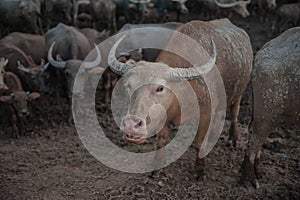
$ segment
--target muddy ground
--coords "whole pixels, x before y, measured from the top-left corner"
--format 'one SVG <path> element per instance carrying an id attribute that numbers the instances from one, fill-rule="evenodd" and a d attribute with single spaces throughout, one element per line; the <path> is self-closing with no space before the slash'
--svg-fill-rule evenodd
<path id="1" fill-rule="evenodd" d="M 207 179 L 203 181 L 198 181 L 193 170 L 196 152 L 193 146 L 178 160 L 169 166 L 158 176 L 150 177 L 150 174 L 133 174 L 121 172 L 110 168 L 95 159 L 85 148 L 81 142 L 74 127 L 67 124 L 68 114 L 67 105 L 63 108 L 51 104 L 48 97 L 44 97 L 34 103 L 34 116 L 28 128 L 28 135 L 15 139 L 10 138 L 10 128 L 1 123 L 0 136 L 0 199 L 6 200 L 11 199 L 282 199 L 300 199 L 300 131 L 288 126 L 283 126 L 271 135 L 263 147 L 261 165 L 263 172 L 263 177 L 260 181 L 261 188 L 255 190 L 250 184 L 242 185 L 238 184 L 240 176 L 239 171 L 248 139 L 247 126 L 250 120 L 249 91 L 245 96 L 242 103 L 240 117 L 242 135 L 238 147 L 234 149 L 226 146 L 228 121 L 219 141 L 207 158 Z M 270 23 L 260 24 L 256 17 L 241 19 L 235 16 L 231 21 L 247 31 L 251 38 L 254 51 L 258 50 L 263 44 L 271 38 Z M 100 97 L 97 101 L 97 110 L 99 111 L 99 120 L 108 130 L 107 136 L 115 143 L 121 147 L 129 150 L 146 149 L 148 144 L 143 147 L 138 148 L 124 141 L 118 128 L 114 124 L 110 111 L 105 114 L 100 113 L 106 110 Z M 201 18 L 194 14 L 184 18 L 183 21 Z"/>

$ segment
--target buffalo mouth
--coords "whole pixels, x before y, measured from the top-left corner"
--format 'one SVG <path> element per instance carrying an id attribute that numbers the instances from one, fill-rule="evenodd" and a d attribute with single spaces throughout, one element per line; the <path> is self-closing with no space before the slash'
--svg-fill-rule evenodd
<path id="1" fill-rule="evenodd" d="M 139 135 L 133 134 L 129 132 L 124 132 L 124 139 L 125 139 L 130 142 L 138 144 L 140 144 L 144 143 L 146 139 L 143 135 Z"/>

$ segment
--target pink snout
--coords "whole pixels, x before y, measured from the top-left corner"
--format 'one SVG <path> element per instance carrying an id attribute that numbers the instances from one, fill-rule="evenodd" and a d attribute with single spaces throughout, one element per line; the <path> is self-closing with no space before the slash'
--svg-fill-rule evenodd
<path id="1" fill-rule="evenodd" d="M 137 143 L 139 144 L 144 142 L 146 140 L 145 133 L 144 135 L 146 128 L 146 123 L 145 121 L 141 119 L 140 119 L 127 118 L 123 119 L 122 129 L 124 132 L 124 138 L 130 142 Z"/>

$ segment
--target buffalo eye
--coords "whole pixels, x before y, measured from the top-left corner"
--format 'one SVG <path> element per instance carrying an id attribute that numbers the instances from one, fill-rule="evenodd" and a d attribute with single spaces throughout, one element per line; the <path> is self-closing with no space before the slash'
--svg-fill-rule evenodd
<path id="1" fill-rule="evenodd" d="M 70 72 L 69 71 L 65 71 L 65 75 L 68 76 L 70 75 Z"/>
<path id="2" fill-rule="evenodd" d="M 164 88 L 165 87 L 161 85 L 157 87 L 156 91 L 157 93 L 162 92 L 163 92 Z"/>

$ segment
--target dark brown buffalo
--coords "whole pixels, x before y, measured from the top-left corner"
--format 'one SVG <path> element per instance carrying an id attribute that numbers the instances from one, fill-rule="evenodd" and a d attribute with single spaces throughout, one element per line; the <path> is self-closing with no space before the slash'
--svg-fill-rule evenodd
<path id="1" fill-rule="evenodd" d="M 8 88 L 8 91 L 4 92 L 5 93 L 0 94 L 0 104 L 2 117 L 8 117 L 12 125 L 13 129 L 13 138 L 18 138 L 20 132 L 22 134 L 25 133 L 25 126 L 24 126 L 26 121 L 25 117 L 29 115 L 29 112 L 27 102 L 35 99 L 39 98 L 40 94 L 35 92 L 30 94 L 29 92 L 25 92 L 18 77 L 14 74 L 10 72 L 6 72 L 4 75 L 4 81 Z"/>
<path id="2" fill-rule="evenodd" d="M 251 3 L 252 10 L 252 14 L 254 15 L 259 14 L 261 22 L 268 21 L 269 15 L 274 11 L 275 11 L 277 5 L 276 4 L 276 0 L 253 0 L 252 5 Z"/>
<path id="3" fill-rule="evenodd" d="M 142 23 L 144 14 L 147 14 L 149 10 L 149 8 L 151 8 L 155 5 L 149 0 L 114 0 L 112 1 L 116 4 L 117 12 L 117 18 L 118 20 L 121 16 L 125 17 L 125 23 Z"/>
<path id="4" fill-rule="evenodd" d="M 186 89 L 182 84 L 182 80 L 188 80 L 192 87 L 197 97 L 200 110 L 200 120 L 197 135 L 195 139 L 197 148 L 200 152 L 202 145 L 206 145 L 205 139 L 211 118 L 211 102 L 209 93 L 203 80 L 202 76 L 210 71 L 216 64 L 223 79 L 227 97 L 227 105 L 231 112 L 230 140 L 236 141 L 239 136 L 238 122 L 237 118 L 239 112 L 241 97 L 250 79 L 250 74 L 252 69 L 253 53 L 249 37 L 246 32 L 235 26 L 228 19 L 221 19 L 208 22 L 198 21 L 193 21 L 179 27 L 177 31 L 189 36 L 201 44 L 208 52 L 212 52 L 212 56 L 198 54 L 186 45 L 186 41 L 179 38 L 171 38 L 166 46 L 172 49 L 179 47 L 190 56 L 200 58 L 198 66 L 191 68 L 191 64 L 182 58 L 167 51 L 162 51 L 155 62 L 149 62 L 143 61 L 132 64 L 123 65 L 115 60 L 114 56 L 118 43 L 115 44 L 109 55 L 112 70 L 121 74 L 128 72 L 124 80 L 124 90 L 130 94 L 129 109 L 126 115 L 122 120 L 121 124 L 121 128 L 124 132 L 124 138 L 130 142 L 139 143 L 143 143 L 150 135 L 158 133 L 157 150 L 165 146 L 168 140 L 169 131 L 167 122 L 170 122 L 176 126 L 185 121 L 192 119 L 194 116 L 186 116 L 181 121 L 181 109 L 177 100 L 180 96 L 176 96 L 169 90 L 178 90 L 180 95 L 184 98 Z M 160 104 L 166 112 L 166 121 L 161 115 L 153 114 L 150 118 L 149 114 L 150 108 L 156 104 Z M 196 162 L 201 176 L 203 175 L 204 159 L 197 154 L 197 158 Z M 157 160 L 163 160 L 163 151 L 157 151 Z M 145 85 L 143 84 L 145 80 L 152 83 Z M 138 67 L 138 70 L 129 70 L 133 67 Z M 160 124 L 165 126 L 161 129 L 159 128 Z"/>
<path id="5" fill-rule="evenodd" d="M 90 2 L 89 6 L 91 11 L 90 12 L 92 17 L 93 23 L 93 28 L 99 30 L 104 30 L 102 29 L 104 28 L 98 25 L 105 23 L 106 23 L 107 26 L 105 28 L 112 32 L 117 32 L 116 15 L 116 7 L 115 3 L 111 0 L 90 0 Z"/>
<path id="6" fill-rule="evenodd" d="M 1 0 L 0 3 L 0 37 L 5 35 L 12 31 L 20 31 L 34 33 L 38 34 L 43 32 L 41 24 L 41 18 L 40 20 L 41 11 L 38 4 L 35 1 L 31 0 Z"/>
<path id="7" fill-rule="evenodd" d="M 50 48 L 48 54 L 48 60 L 52 66 L 56 68 L 61 69 L 64 71 L 66 81 L 67 81 L 68 96 L 70 97 L 75 96 L 84 97 L 84 93 L 85 83 L 88 82 L 89 77 L 92 76 L 95 71 L 94 69 L 98 67 L 100 64 L 101 60 L 101 56 L 99 48 L 95 44 L 96 48 L 97 56 L 95 60 L 89 62 L 76 59 L 72 59 L 65 61 L 64 61 L 58 56 L 56 57 L 60 60 L 55 60 L 52 55 L 53 48 L 55 47 L 55 43 L 53 43 Z M 77 75 L 76 84 L 75 83 L 75 79 Z M 103 71 L 101 67 L 99 71 Z"/>
<path id="8" fill-rule="evenodd" d="M 273 32 L 280 33 L 285 30 L 291 27 L 300 26 L 300 3 L 295 3 L 291 4 L 285 4 L 278 8 L 276 15 L 276 19 L 273 24 L 272 29 Z"/>
<path id="9" fill-rule="evenodd" d="M 0 59 L 0 92 L 4 91 L 8 89 L 4 82 L 4 76 L 5 72 L 4 67 L 7 65 L 8 61 L 7 59 L 1 58 Z"/>
<path id="10" fill-rule="evenodd" d="M 105 30 L 101 31 L 103 32 L 98 32 L 97 30 L 89 28 L 84 28 L 79 30 L 82 34 L 86 36 L 91 43 L 92 46 L 95 42 L 95 44 L 99 44 L 103 41 L 109 37 L 110 32 Z"/>
<path id="11" fill-rule="evenodd" d="M 0 55 L 4 58 L 8 59 L 8 63 L 5 67 L 5 71 L 11 72 L 17 75 L 20 79 L 24 88 L 26 91 L 46 93 L 48 92 L 48 89 L 45 83 L 44 76 L 44 71 L 47 69 L 48 65 L 43 61 L 38 65 L 35 64 L 31 57 L 26 55 L 22 50 L 17 47 L 13 45 L 8 45 L 0 44 Z"/>
<path id="12" fill-rule="evenodd" d="M 159 8 L 158 9 L 160 12 L 162 17 L 165 13 L 165 10 L 169 11 L 167 12 L 175 11 L 177 15 L 176 19 L 179 23 L 181 14 L 188 14 L 189 12 L 189 11 L 185 4 L 187 0 L 151 0 L 151 3 L 153 3 L 155 8 Z"/>
<path id="13" fill-rule="evenodd" d="M 130 20 L 130 23 L 134 23 L 141 24 L 147 22 L 147 17 L 148 19 L 149 22 L 149 17 L 156 17 L 157 20 L 160 16 L 160 14 L 159 9 L 153 7 L 156 6 L 149 0 L 129 0 L 128 9 L 129 9 L 129 13 L 133 18 L 131 22 Z M 153 16 L 156 14 L 157 14 L 157 16 Z M 158 12 L 153 12 L 153 11 L 157 11 Z M 156 19 L 151 19 L 154 20 Z"/>
<path id="14" fill-rule="evenodd" d="M 253 95 L 253 112 L 252 121 L 249 127 L 252 131 L 242 168 L 242 181 L 250 181 L 258 189 L 259 185 L 257 178 L 259 174 L 258 166 L 259 164 L 262 146 L 265 141 L 271 133 L 273 131 L 283 123 L 290 123 L 300 127 L 300 73 L 299 69 L 300 59 L 300 28 L 296 27 L 288 30 L 266 44 L 258 51 L 255 57 L 252 83 Z"/>
<path id="15" fill-rule="evenodd" d="M 53 54 L 50 56 L 56 58 L 58 54 L 63 61 L 74 60 L 85 60 L 85 59 L 91 51 L 92 47 L 89 40 L 80 32 L 74 27 L 70 26 L 60 23 L 55 27 L 49 30 L 45 35 L 46 39 L 46 48 L 49 49 L 51 45 L 55 44 L 51 52 Z M 54 66 L 49 69 L 50 75 L 50 80 L 53 91 L 52 91 L 56 96 L 56 100 L 59 101 L 59 97 L 62 96 L 68 95 L 68 90 L 64 72 L 65 71 Z"/>
<path id="16" fill-rule="evenodd" d="M 77 2 L 77 0 L 35 0 L 41 2 L 43 22 L 46 27 L 45 28 L 47 29 L 56 25 L 60 22 L 62 22 L 66 24 L 75 24 L 76 15 L 78 7 Z"/>
<path id="17" fill-rule="evenodd" d="M 258 5 L 261 17 L 261 21 L 264 22 L 262 21 L 267 21 L 270 19 L 268 19 L 271 12 L 275 11 L 276 5 L 276 0 L 258 0 Z"/>
<path id="18" fill-rule="evenodd" d="M 90 2 L 90 0 L 78 0 L 77 4 L 78 8 L 76 9 L 77 13 L 75 13 L 75 18 L 74 18 L 76 23 L 75 26 L 79 28 L 93 27 L 93 19 L 91 11 Z"/>
<path id="19" fill-rule="evenodd" d="M 84 60 L 88 54 L 89 54 L 93 47 L 90 43 L 90 42 L 77 28 L 63 24 L 64 23 L 59 23 L 57 26 L 47 31 L 45 35 L 46 41 L 46 49 L 49 49 L 51 45 L 52 45 L 54 41 L 56 44 L 54 48 L 53 49 L 53 56 L 55 56 L 55 58 L 58 53 L 62 59 L 65 60 L 75 59 Z"/>
<path id="20" fill-rule="evenodd" d="M 92 83 L 89 82 L 95 80 L 94 77 L 98 78 L 103 72 L 103 68 L 98 67 L 101 62 L 101 56 L 99 48 L 95 44 L 97 55 L 95 61 L 89 61 L 89 62 L 76 59 L 71 59 L 64 62 L 57 54 L 57 61 L 52 56 L 52 52 L 55 45 L 55 41 L 51 46 L 48 53 L 48 60 L 51 64 L 55 68 L 63 70 L 64 75 L 63 77 L 66 82 L 66 89 L 65 93 L 67 93 L 68 101 L 71 106 L 72 97 L 76 99 L 77 98 L 81 98 L 79 99 L 85 98 L 85 88 L 89 86 L 89 84 L 94 84 Z M 72 121 L 72 112 L 69 113 L 69 123 L 73 122 Z"/>
<path id="21" fill-rule="evenodd" d="M 17 47 L 22 50 L 25 54 L 31 57 L 35 63 L 40 63 L 42 59 L 46 59 L 46 54 L 45 37 L 41 35 L 30 34 L 17 32 L 13 32 L 8 35 L 0 40 L 1 45 L 2 44 L 6 44 L 13 45 Z"/>

